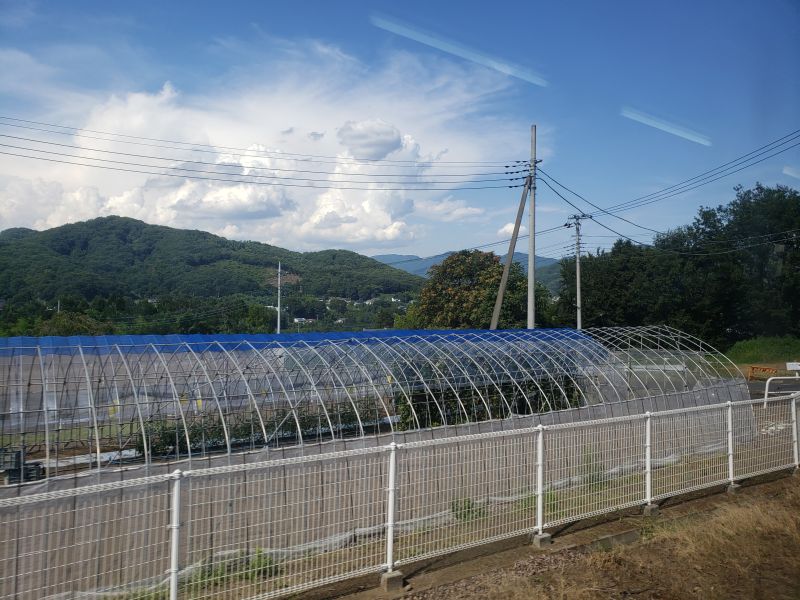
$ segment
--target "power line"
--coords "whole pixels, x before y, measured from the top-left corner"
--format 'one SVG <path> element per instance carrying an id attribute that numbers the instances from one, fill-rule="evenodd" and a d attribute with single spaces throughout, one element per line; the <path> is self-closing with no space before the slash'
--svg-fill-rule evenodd
<path id="1" fill-rule="evenodd" d="M 624 211 L 667 199 L 709 184 L 786 152 L 800 145 L 800 129 L 731 161 L 693 177 L 653 193 L 611 206 L 602 211 L 607 213 Z M 791 142 L 796 142 L 779 150 L 776 149 Z M 760 156 L 764 157 L 757 160 L 752 160 Z M 767 156 L 763 156 L 770 152 Z"/>
<path id="2" fill-rule="evenodd" d="M 700 256 L 723 254 L 734 252 L 747 248 L 754 247 L 761 245 L 778 243 L 781 241 L 789 241 L 794 238 L 787 238 L 787 240 L 773 240 L 759 244 L 755 244 L 741 248 L 736 248 L 723 251 L 699 253 L 691 252 L 686 252 L 668 249 L 641 242 L 623 234 L 600 222 L 592 215 L 587 215 L 587 217 L 605 229 L 621 238 L 628 240 L 635 244 L 661 251 L 669 252 L 678 254 Z M 751 239 L 751 237 L 746 237 L 727 240 L 709 240 L 709 243 L 734 243 Z M 571 206 L 577 209 L 578 207 L 567 199 L 551 186 L 546 180 L 542 180 L 552 191 Z M 794 233 L 800 230 L 794 229 L 776 233 L 757 236 L 752 236 L 752 238 L 757 238 L 773 235 L 780 235 Z"/>
<path id="3" fill-rule="evenodd" d="M 237 174 L 182 167 L 155 165 L 128 161 L 90 157 L 10 144 L 0 143 L 0 147 L 39 153 L 69 158 L 95 161 L 130 166 L 196 173 L 222 175 L 233 175 L 253 178 L 286 181 L 328 182 L 332 179 L 318 179 L 286 176 L 254 174 Z M 449 186 L 470 183 L 505 181 L 516 181 L 524 178 L 519 176 L 512 178 L 488 179 L 453 181 L 390 181 L 372 182 L 356 181 L 345 179 L 334 179 L 333 183 L 352 183 L 363 184 L 368 183 L 391 184 L 408 186 L 412 189 L 418 188 L 409 186 L 425 185 L 445 185 Z M 270 184 L 279 185 L 279 183 L 269 182 Z"/>
<path id="4" fill-rule="evenodd" d="M 164 172 L 157 172 L 130 168 L 101 165 L 36 156 L 0 151 L 1 155 L 11 156 L 61 164 L 67 164 L 121 172 L 170 177 L 184 179 L 193 179 L 229 183 L 241 183 L 253 185 L 289 187 L 319 189 L 353 190 L 372 191 L 376 190 L 395 191 L 405 191 L 409 190 L 424 191 L 470 190 L 499 189 L 522 187 L 522 184 L 503 186 L 457 186 L 433 188 L 419 187 L 367 187 L 320 185 L 311 185 L 298 183 L 266 182 L 243 179 L 231 179 L 219 177 L 208 177 L 197 175 L 186 175 Z M 135 163 L 122 163 L 135 166 Z M 110 162 L 123 162 L 121 161 L 106 161 Z M 189 170 L 187 169 L 172 169 L 176 170 Z"/>
<path id="5" fill-rule="evenodd" d="M 9 139 L 92 152 L 137 158 L 195 164 L 228 168 L 245 168 L 249 170 L 334 175 L 342 175 L 343 173 L 334 171 L 299 169 L 291 169 L 279 167 L 257 167 L 240 164 L 213 162 L 177 158 L 108 150 L 42 140 L 20 136 L 14 136 L 0 133 L 0 137 Z M 487 175 L 506 175 L 524 173 L 528 173 L 527 168 L 510 171 L 496 171 L 473 173 L 437 173 L 435 177 L 475 177 Z M 419 173 L 345 173 L 349 177 L 420 177 Z M 17 148 L 39 151 L 34 148 L 11 146 Z M 505 180 L 510 178 L 486 180 L 495 181 Z"/>
<path id="6" fill-rule="evenodd" d="M 566 186 L 550 175 L 539 166 L 538 171 L 562 188 L 585 202 L 594 208 L 602 212 L 636 227 L 642 229 L 658 234 L 663 234 L 663 232 L 644 226 L 617 215 L 612 214 Z"/>
<path id="7" fill-rule="evenodd" d="M 335 159 L 335 164 L 342 162 L 361 162 L 369 164 L 381 164 L 410 165 L 415 167 L 421 165 L 452 165 L 499 166 L 526 165 L 529 161 L 521 160 L 497 161 L 450 161 L 440 160 L 430 161 L 377 159 L 306 154 L 261 150 L 228 146 L 219 146 L 166 139 L 124 134 L 95 130 L 78 128 L 43 122 L 22 119 L 0 115 L 0 124 L 5 126 L 45 132 L 58 135 L 69 135 L 91 139 L 114 142 L 118 142 L 149 146 L 153 142 L 178 145 L 187 147 L 171 147 L 171 149 L 219 153 L 220 150 L 250 153 L 261 155 L 276 155 L 275 158 L 287 160 L 302 160 L 312 162 L 326 162 L 318 159 Z M 136 142 L 102 138 L 86 135 L 82 132 L 140 141 Z M 45 127 L 63 129 L 68 131 L 60 131 L 30 126 L 40 125 Z M 153 146 L 155 147 L 170 148 L 169 146 Z M 19 125 L 24 122 L 29 125 Z M 3 121 L 14 121 L 9 123 Z"/>
<path id="8" fill-rule="evenodd" d="M 792 241 L 798 241 L 798 235 L 789 236 L 781 239 L 765 241 L 731 249 L 711 252 L 689 252 L 674 250 L 640 242 L 616 231 L 610 227 L 592 218 L 591 220 L 609 231 L 637 245 L 658 251 L 681 255 L 692 256 L 710 256 L 728 254 L 741 251 L 747 249 L 767 245 L 774 245 L 785 242 Z M 774 235 L 793 233 L 800 230 L 789 230 Z M 731 242 L 743 241 L 748 238 L 728 240 Z"/>
<path id="9" fill-rule="evenodd" d="M 646 227 L 614 214 L 670 198 L 706 185 L 760 163 L 790 150 L 800 145 L 800 128 L 790 133 L 723 164 L 692 177 L 652 193 L 605 208 L 600 207 L 560 182 L 541 168 L 537 169 L 557 185 L 594 207 L 598 212 L 592 213 L 593 217 L 601 213 L 605 214 L 626 222 L 639 228 L 663 235 L 663 232 Z M 795 142 L 787 147 L 780 147 Z M 547 180 L 539 179 L 546 184 Z M 760 160 L 753 160 L 761 156 Z"/>

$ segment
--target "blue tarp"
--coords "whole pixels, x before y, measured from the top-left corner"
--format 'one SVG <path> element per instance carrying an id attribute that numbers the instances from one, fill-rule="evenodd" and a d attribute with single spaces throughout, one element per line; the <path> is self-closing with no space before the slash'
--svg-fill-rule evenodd
<path id="1" fill-rule="evenodd" d="M 593 341 L 591 337 L 582 331 L 567 328 L 551 329 L 477 330 L 473 329 L 453 330 L 381 330 L 354 332 L 337 332 L 270 334 L 183 334 L 161 335 L 133 335 L 48 337 L 0 337 L 0 356 L 34 355 L 40 352 L 44 355 L 57 354 L 74 354 L 78 347 L 84 354 L 104 354 L 117 351 L 116 345 L 125 352 L 147 352 L 156 347 L 159 352 L 175 352 L 188 351 L 187 344 L 196 352 L 229 350 L 248 343 L 256 348 L 290 347 L 304 344 L 316 345 L 332 342 L 351 341 L 368 344 L 370 340 L 389 342 L 395 338 L 399 341 L 411 341 L 415 338 L 433 338 L 456 342 L 460 339 L 469 338 L 473 340 L 495 336 L 529 340 L 553 341 L 558 340 Z"/>

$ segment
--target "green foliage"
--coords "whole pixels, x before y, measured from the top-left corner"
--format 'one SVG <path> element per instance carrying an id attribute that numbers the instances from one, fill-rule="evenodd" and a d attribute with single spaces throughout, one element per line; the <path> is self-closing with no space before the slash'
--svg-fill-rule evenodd
<path id="1" fill-rule="evenodd" d="M 726 353 L 731 360 L 738 364 L 787 362 L 800 360 L 800 338 L 791 336 L 784 336 L 780 337 L 762 337 L 736 342 Z"/>
<path id="2" fill-rule="evenodd" d="M 282 568 L 278 562 L 264 552 L 262 548 L 257 548 L 253 554 L 249 555 L 245 552 L 239 552 L 232 556 L 216 557 L 206 565 L 194 572 L 185 585 L 190 589 L 202 589 L 214 586 L 220 586 L 235 580 L 246 580 L 253 581 L 265 579 L 277 576 L 282 573 Z"/>
<path id="3" fill-rule="evenodd" d="M 486 508 L 478 504 L 470 498 L 459 498 L 451 501 L 451 511 L 457 521 L 465 522 L 470 521 L 484 517 L 486 514 Z"/>
<path id="4" fill-rule="evenodd" d="M 536 278 L 537 282 L 542 284 L 552 295 L 558 295 L 562 283 L 561 276 L 561 269 L 560 262 L 555 262 L 538 268 L 536 269 Z"/>
<path id="5" fill-rule="evenodd" d="M 245 578 L 251 580 L 262 579 L 276 576 L 281 573 L 281 567 L 273 558 L 265 554 L 262 548 L 258 548 L 253 556 L 249 560 L 246 568 L 243 574 Z"/>
<path id="6" fill-rule="evenodd" d="M 561 497 L 557 491 L 553 490 L 546 490 L 543 495 L 543 510 L 545 520 L 550 521 L 563 518 L 568 513 L 568 509 L 566 505 L 566 499 Z M 520 499 L 517 503 L 517 508 L 522 511 L 527 512 L 535 512 L 537 507 L 537 497 L 534 492 Z"/>
<path id="7" fill-rule="evenodd" d="M 800 236 L 794 233 L 775 236 L 780 231 L 800 230 L 800 193 L 784 186 L 771 188 L 758 185 L 750 191 L 737 188 L 736 197 L 729 205 L 701 209 L 693 223 L 657 237 L 653 248 L 637 246 L 628 241 L 618 240 L 609 251 L 599 251 L 581 259 L 583 326 L 603 326 L 665 324 L 684 330 L 724 349 L 739 340 L 760 336 L 800 335 Z M 561 262 L 562 285 L 557 306 L 557 316 L 561 323 L 575 323 L 575 260 Z"/>
<path id="8" fill-rule="evenodd" d="M 420 292 L 419 299 L 403 319 L 398 320 L 397 325 L 412 328 L 478 328 L 487 329 L 490 325 L 492 313 L 503 270 L 497 255 L 476 250 L 466 250 L 451 254 L 441 263 L 432 267 L 429 272 L 430 276 Z M 524 326 L 527 318 L 527 280 L 519 264 L 513 262 L 509 275 L 506 292 L 499 322 L 499 328 L 510 328 Z M 540 284 L 537 288 L 537 320 L 539 325 L 548 325 L 550 321 L 550 293 Z"/>

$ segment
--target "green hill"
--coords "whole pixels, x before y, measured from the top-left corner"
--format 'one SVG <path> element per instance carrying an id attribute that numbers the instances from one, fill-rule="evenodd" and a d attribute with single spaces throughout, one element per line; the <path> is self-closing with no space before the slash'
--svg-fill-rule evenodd
<path id="1" fill-rule="evenodd" d="M 333 296 L 361 300 L 382 294 L 418 290 L 424 279 L 353 252 L 340 250 L 300 253 L 256 242 L 233 241 L 201 231 L 182 230 L 148 224 L 134 219 L 112 216 L 62 226 L 39 232 L 19 227 L 0 232 L 0 298 L 7 302 L 34 298 L 50 302 L 64 296 L 74 296 L 88 300 L 98 297 L 118 296 L 148 298 L 167 296 L 218 297 L 238 294 L 261 295 L 274 291 L 277 265 L 280 260 L 289 283 L 298 283 L 304 294 L 322 297 Z"/>

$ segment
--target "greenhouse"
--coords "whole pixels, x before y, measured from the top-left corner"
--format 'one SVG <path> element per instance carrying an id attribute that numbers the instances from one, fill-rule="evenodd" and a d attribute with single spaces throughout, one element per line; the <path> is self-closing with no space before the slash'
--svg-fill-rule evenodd
<path id="1" fill-rule="evenodd" d="M 699 340 L 669 327 L 509 330 L 501 331 L 387 331 L 278 335 L 201 335 L 11 338 L 0 339 L 0 457 L 6 470 L 6 483 L 21 483 L 79 473 L 161 467 L 180 461 L 252 460 L 271 454 L 322 452 L 387 441 L 513 428 L 539 423 L 588 419 L 748 398 L 741 374 L 725 356 Z"/>

